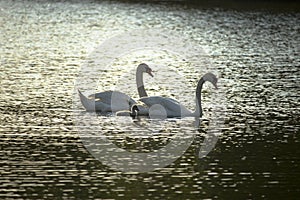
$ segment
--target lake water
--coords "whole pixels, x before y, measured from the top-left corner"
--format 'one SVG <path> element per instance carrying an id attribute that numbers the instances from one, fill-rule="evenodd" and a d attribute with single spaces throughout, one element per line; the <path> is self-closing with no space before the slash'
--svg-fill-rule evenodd
<path id="1" fill-rule="evenodd" d="M 134 4 L 99 2 L 11 1 L 0 1 L 1 46 L 0 149 L 0 199 L 140 199 L 296 199 L 300 194 L 300 138 L 299 134 L 300 122 L 300 36 L 300 13 L 241 12 L 212 9 L 202 10 L 173 5 Z M 99 46 L 113 36 L 117 38 L 126 32 L 140 30 L 172 30 L 190 41 L 189 46 L 207 52 L 197 59 L 203 66 L 195 65 L 174 52 L 143 50 L 122 55 L 105 69 L 95 66 L 89 76 L 97 88 L 91 88 L 96 91 L 112 89 L 124 91 L 137 100 L 138 96 L 134 80 L 135 67 L 141 62 L 147 62 L 155 71 L 153 78 L 144 75 L 146 89 L 149 95 L 160 95 L 175 98 L 192 110 L 194 103 L 194 95 L 197 81 L 207 70 L 215 72 L 219 79 L 219 89 L 215 91 L 209 83 L 205 85 L 202 98 L 204 115 L 199 128 L 195 128 L 195 118 L 162 120 L 143 118 L 134 121 L 129 117 L 96 115 L 84 112 L 77 96 L 77 86 L 86 94 L 90 94 L 85 85 L 79 84 L 85 68 L 95 55 Z M 181 147 L 182 152 L 169 163 L 156 169 L 146 168 L 154 163 L 149 162 L 140 173 L 124 164 L 143 165 L 143 157 L 131 160 L 131 155 L 145 155 L 165 148 L 169 144 L 173 144 L 168 151 L 174 153 Z M 215 132 L 211 151 L 204 157 L 199 157 L 200 148 L 211 131 Z M 126 149 L 130 156 L 114 159 L 115 154 L 101 153 L 106 142 L 114 145 L 113 152 Z M 178 40 L 169 40 L 168 45 L 178 46 Z M 93 154 L 93 148 L 100 152 Z"/>

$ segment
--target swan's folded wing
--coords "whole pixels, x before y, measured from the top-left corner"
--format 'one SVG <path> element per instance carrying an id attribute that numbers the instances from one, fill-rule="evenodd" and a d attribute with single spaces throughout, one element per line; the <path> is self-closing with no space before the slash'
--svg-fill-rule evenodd
<path id="1" fill-rule="evenodd" d="M 152 96 L 148 97 L 144 97 L 139 100 L 140 101 L 147 105 L 149 107 L 154 106 L 152 105 L 158 104 L 168 109 L 175 109 L 176 106 L 177 108 L 180 104 L 179 102 L 171 98 L 169 98 L 158 96 Z"/>
<path id="2" fill-rule="evenodd" d="M 97 93 L 87 96 L 91 99 L 98 99 L 102 101 L 102 102 L 109 103 L 111 100 L 111 98 L 113 91 L 106 91 L 104 92 Z"/>
<path id="3" fill-rule="evenodd" d="M 174 102 L 179 104 L 181 103 L 176 100 L 172 98 L 167 97 L 163 97 L 166 99 Z"/>
<path id="4" fill-rule="evenodd" d="M 190 115 L 191 112 L 183 105 L 176 100 L 175 100 L 171 98 L 164 98 L 161 105 L 166 109 L 168 117 L 180 117 L 188 115 Z"/>
<path id="5" fill-rule="evenodd" d="M 171 98 L 167 98 L 158 96 L 152 96 L 150 97 L 145 97 L 140 99 L 140 101 L 147 105 L 150 108 L 155 105 L 157 104 L 162 106 L 165 110 L 167 114 L 168 117 L 178 117 L 188 115 L 191 113 L 185 106 L 181 104 L 177 101 Z M 157 108 L 159 108 L 158 106 Z"/>
<path id="6" fill-rule="evenodd" d="M 130 106 L 136 103 L 131 97 L 124 93 L 117 91 L 107 91 L 98 93 L 90 95 L 89 94 L 89 98 L 101 101 L 102 102 L 108 104 L 114 104 L 115 106 L 118 104 L 126 105 L 128 104 Z M 120 107 L 125 107 L 123 106 L 122 106 Z"/>

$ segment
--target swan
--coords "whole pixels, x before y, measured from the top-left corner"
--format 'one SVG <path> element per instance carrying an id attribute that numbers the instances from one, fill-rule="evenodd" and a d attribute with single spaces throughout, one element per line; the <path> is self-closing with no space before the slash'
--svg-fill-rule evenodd
<path id="1" fill-rule="evenodd" d="M 122 110 L 130 110 L 133 104 L 136 104 L 136 101 L 134 100 L 129 96 L 124 93 L 117 91 L 106 91 L 90 95 L 88 97 L 84 96 L 80 90 L 78 88 L 78 91 L 82 105 L 88 111 L 95 111 L 104 113 L 107 112 L 116 112 Z M 147 73 L 152 77 L 153 77 L 152 70 L 147 64 L 143 63 L 138 65 L 136 72 L 136 82 L 139 95 L 140 98 L 144 97 L 148 97 L 144 87 L 143 78 L 143 72 Z"/>
<path id="2" fill-rule="evenodd" d="M 213 74 L 209 72 L 204 75 L 198 82 L 196 90 L 196 107 L 194 112 L 188 110 L 185 106 L 181 104 L 176 100 L 169 98 L 157 96 L 143 97 L 138 100 L 147 106 L 145 107 L 139 104 L 134 104 L 132 110 L 131 116 L 138 115 L 151 115 L 155 116 L 176 117 L 185 117 L 189 116 L 198 117 L 202 117 L 201 94 L 202 87 L 203 85 L 206 81 L 211 82 L 216 89 L 217 89 L 217 81 L 218 81 L 217 77 Z"/>

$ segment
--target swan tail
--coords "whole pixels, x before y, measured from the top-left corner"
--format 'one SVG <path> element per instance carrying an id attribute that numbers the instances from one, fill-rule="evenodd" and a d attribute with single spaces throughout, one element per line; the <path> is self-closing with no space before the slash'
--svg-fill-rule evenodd
<path id="1" fill-rule="evenodd" d="M 84 96 L 80 90 L 78 88 L 78 91 L 81 102 L 83 106 L 86 110 L 87 111 L 95 111 L 95 102 L 93 100 L 89 99 L 85 96 Z"/>

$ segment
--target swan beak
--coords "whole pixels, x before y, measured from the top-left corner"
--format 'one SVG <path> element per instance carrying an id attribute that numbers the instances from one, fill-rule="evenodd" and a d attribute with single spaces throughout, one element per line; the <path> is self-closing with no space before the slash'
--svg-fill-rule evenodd
<path id="1" fill-rule="evenodd" d="M 155 76 L 151 73 L 154 71 L 150 70 L 147 72 L 151 77 L 153 77 Z"/>
<path id="2" fill-rule="evenodd" d="M 213 85 L 215 86 L 215 89 L 219 89 L 218 88 L 217 84 Z"/>

